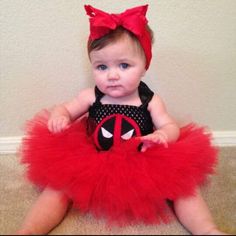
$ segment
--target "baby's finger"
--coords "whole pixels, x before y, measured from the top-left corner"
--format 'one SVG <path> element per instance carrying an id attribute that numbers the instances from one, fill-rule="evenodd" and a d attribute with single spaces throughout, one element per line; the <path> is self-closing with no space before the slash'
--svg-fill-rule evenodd
<path id="1" fill-rule="evenodd" d="M 150 143 L 143 143 L 141 150 L 141 152 L 145 152 L 146 150 L 152 146 L 152 144 Z"/>
<path id="2" fill-rule="evenodd" d="M 55 119 L 50 119 L 48 123 L 48 128 L 51 133 L 56 133 L 57 131 L 57 124 L 56 126 L 57 122 Z"/>
<path id="3" fill-rule="evenodd" d="M 53 124 L 52 125 L 53 129 L 53 133 L 58 133 L 58 128 L 59 130 L 58 125 L 59 127 L 58 123 L 58 120 L 57 119 L 52 122 Z"/>
<path id="4" fill-rule="evenodd" d="M 51 125 L 50 129 L 52 133 L 56 133 L 60 132 L 60 120 L 58 119 L 52 119 L 51 124 Z"/>
<path id="5" fill-rule="evenodd" d="M 150 142 L 148 141 L 153 142 L 153 135 L 146 135 L 139 138 L 141 139 L 139 140 L 143 141 Z"/>
<path id="6" fill-rule="evenodd" d="M 159 143 L 164 145 L 165 148 L 168 148 L 168 144 L 167 140 L 163 137 L 160 137 L 159 142 Z"/>
<path id="7" fill-rule="evenodd" d="M 50 119 L 49 118 L 47 126 L 49 131 L 52 132 L 53 132 L 52 120 Z"/>
<path id="8" fill-rule="evenodd" d="M 56 129 L 57 133 L 58 133 L 62 132 L 67 124 L 67 122 L 65 118 L 64 117 L 57 120 Z"/>
<path id="9" fill-rule="evenodd" d="M 69 124 L 69 120 L 68 119 L 64 119 L 62 122 L 61 126 L 62 130 L 64 130 L 68 129 L 70 125 Z"/>

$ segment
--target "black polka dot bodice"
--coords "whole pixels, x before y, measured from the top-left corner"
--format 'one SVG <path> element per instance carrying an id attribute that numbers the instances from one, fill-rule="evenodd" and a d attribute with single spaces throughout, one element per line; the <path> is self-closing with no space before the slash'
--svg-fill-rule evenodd
<path id="1" fill-rule="evenodd" d="M 153 125 L 151 117 L 149 111 L 147 110 L 148 104 L 152 98 L 154 94 L 144 82 L 140 82 L 139 88 L 138 89 L 140 98 L 142 102 L 143 103 L 139 106 L 128 105 L 110 104 L 103 104 L 100 102 L 101 98 L 105 95 L 96 87 L 95 88 L 95 92 L 96 100 L 93 104 L 89 109 L 89 121 L 93 120 L 95 122 L 95 126 L 97 125 L 103 120 L 107 117 L 112 115 L 115 114 L 120 114 L 130 118 L 136 122 L 140 129 L 141 135 L 146 135 L 152 132 L 153 132 Z"/>

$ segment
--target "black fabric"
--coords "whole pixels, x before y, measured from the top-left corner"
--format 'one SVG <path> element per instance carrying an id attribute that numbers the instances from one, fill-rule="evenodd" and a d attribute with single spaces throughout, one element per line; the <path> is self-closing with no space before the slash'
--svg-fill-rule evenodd
<path id="1" fill-rule="evenodd" d="M 141 133 L 141 135 L 146 135 L 153 132 L 153 125 L 151 117 L 149 111 L 147 110 L 148 104 L 151 100 L 154 94 L 150 89 L 145 83 L 141 81 L 139 86 L 138 89 L 140 98 L 142 102 L 143 103 L 139 106 L 126 105 L 112 104 L 103 104 L 100 102 L 101 98 L 105 95 L 96 87 L 95 88 L 95 92 L 96 100 L 93 105 L 89 108 L 89 117 L 90 123 L 92 120 L 94 124 L 95 122 L 95 126 L 99 124 L 103 119 L 113 114 L 120 114 L 128 117 L 134 120 L 138 125 L 140 129 Z M 90 132 L 91 131 L 91 127 L 89 127 Z"/>

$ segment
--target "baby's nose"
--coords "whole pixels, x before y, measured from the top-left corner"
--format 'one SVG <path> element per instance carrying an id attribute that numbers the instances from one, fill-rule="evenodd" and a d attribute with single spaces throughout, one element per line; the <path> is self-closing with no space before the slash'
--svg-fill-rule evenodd
<path id="1" fill-rule="evenodd" d="M 113 69 L 109 71 L 108 75 L 108 79 L 111 80 L 118 80 L 120 77 L 118 71 L 114 69 Z"/>

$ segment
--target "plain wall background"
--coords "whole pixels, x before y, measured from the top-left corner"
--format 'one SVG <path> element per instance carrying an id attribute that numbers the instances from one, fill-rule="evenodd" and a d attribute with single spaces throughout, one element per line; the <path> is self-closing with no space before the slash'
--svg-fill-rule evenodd
<path id="1" fill-rule="evenodd" d="M 90 66 L 86 50 L 86 43 L 89 29 L 88 18 L 84 11 L 83 4 L 89 4 L 106 11 L 118 13 L 127 8 L 148 3 L 149 7 L 148 14 L 149 23 L 155 34 L 155 43 L 153 47 L 153 58 L 151 66 L 144 81 L 164 99 L 169 111 L 177 120 L 181 124 L 193 121 L 209 126 L 214 131 L 227 131 L 236 130 L 236 92 L 236 0 L 230 0 L 129 0 L 125 1 L 103 0 L 11 0 L 0 0 L 0 7 L 0 41 L 0 137 L 23 135 L 22 127 L 25 121 L 30 118 L 39 110 L 67 100 L 77 95 L 80 90 L 88 86 L 94 86 L 90 71 Z"/>

